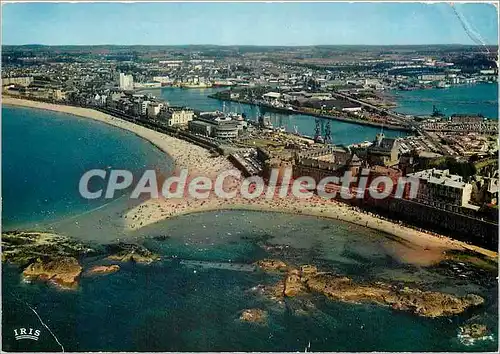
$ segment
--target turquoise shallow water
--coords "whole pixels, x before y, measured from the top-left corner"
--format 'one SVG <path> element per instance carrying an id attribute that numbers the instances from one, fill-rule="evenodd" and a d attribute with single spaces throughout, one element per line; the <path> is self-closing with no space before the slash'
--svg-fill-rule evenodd
<path id="1" fill-rule="evenodd" d="M 436 89 L 405 91 L 395 91 L 391 92 L 399 106 L 394 110 L 405 114 L 422 115 L 431 115 L 433 110 L 433 105 L 444 114 L 448 116 L 452 114 L 481 114 L 489 118 L 498 119 L 498 84 L 488 83 L 479 84 L 464 86 L 456 86 L 444 89 Z"/>
<path id="2" fill-rule="evenodd" d="M 4 229 L 28 224 L 58 220 L 103 206 L 111 201 L 106 199 L 88 200 L 81 198 L 78 189 L 78 184 L 82 174 L 91 169 L 128 169 L 138 179 L 145 169 L 169 170 L 171 162 L 167 156 L 148 142 L 127 131 L 88 119 L 50 111 L 6 106 L 2 108 L 2 225 Z M 91 188 L 103 186 L 96 178 Z M 116 193 L 117 198 L 124 193 Z"/>

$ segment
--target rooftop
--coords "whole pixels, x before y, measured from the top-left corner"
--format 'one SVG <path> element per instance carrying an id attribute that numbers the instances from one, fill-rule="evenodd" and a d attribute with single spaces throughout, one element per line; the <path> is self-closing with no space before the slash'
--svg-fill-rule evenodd
<path id="1" fill-rule="evenodd" d="M 429 169 L 427 170 L 420 171 L 407 175 L 409 176 L 416 177 L 420 179 L 425 180 L 429 183 L 436 184 L 445 185 L 454 188 L 463 188 L 468 184 L 463 181 L 462 176 L 450 174 L 449 170 Z"/>

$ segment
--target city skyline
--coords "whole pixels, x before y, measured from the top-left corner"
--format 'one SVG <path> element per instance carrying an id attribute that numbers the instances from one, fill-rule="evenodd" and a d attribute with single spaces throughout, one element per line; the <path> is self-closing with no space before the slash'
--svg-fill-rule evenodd
<path id="1" fill-rule="evenodd" d="M 395 45 L 478 44 L 496 45 L 498 41 L 497 10 L 492 4 L 455 4 L 455 11 L 449 3 L 428 4 L 414 3 L 241 3 L 28 3 L 4 4 L 2 19 L 3 45 L 39 44 L 44 45 L 222 45 L 288 46 L 331 45 Z"/>

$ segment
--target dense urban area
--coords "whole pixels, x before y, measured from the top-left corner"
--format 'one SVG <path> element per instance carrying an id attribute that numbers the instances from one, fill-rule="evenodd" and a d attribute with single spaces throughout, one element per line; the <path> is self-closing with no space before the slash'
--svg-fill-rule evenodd
<path id="1" fill-rule="evenodd" d="M 410 46 L 372 47 L 352 46 L 284 47 L 228 47 L 206 46 L 164 47 L 77 46 L 57 47 L 35 46 L 4 46 L 2 52 L 2 95 L 95 109 L 194 143 L 210 149 L 214 156 L 225 155 L 248 176 L 258 175 L 269 179 L 271 169 L 292 167 L 294 177 L 310 175 L 317 181 L 326 176 L 340 176 L 350 170 L 355 177 L 368 168 L 371 179 L 387 175 L 396 182 L 400 177 L 416 177 L 420 182 L 417 197 L 376 201 L 367 196 L 361 200 L 343 201 L 356 207 L 420 228 L 451 235 L 496 250 L 498 223 L 498 117 L 466 114 L 444 115 L 437 106 L 428 116 L 413 116 L 395 112 L 389 91 L 439 88 L 497 82 L 497 47 L 451 46 Z M 198 90 L 211 87 L 222 88 L 206 99 L 257 106 L 262 114 L 255 118 L 227 110 L 207 112 L 188 106 L 173 106 L 149 92 L 166 86 L 176 87 L 180 90 Z M 376 127 L 381 131 L 370 141 L 361 141 L 348 146 L 335 144 L 331 136 L 337 121 Z M 306 136 L 297 131 L 287 132 L 282 126 L 273 126 L 267 112 L 316 116 L 314 136 Z M 398 130 L 408 133 L 404 137 L 390 138 L 383 134 L 388 130 Z"/>

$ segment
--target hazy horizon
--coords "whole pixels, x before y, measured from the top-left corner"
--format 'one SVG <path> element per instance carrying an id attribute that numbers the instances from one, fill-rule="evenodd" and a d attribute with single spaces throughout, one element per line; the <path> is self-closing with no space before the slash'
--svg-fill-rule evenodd
<path id="1" fill-rule="evenodd" d="M 110 43 L 100 44 L 51 44 L 29 43 L 24 44 L 2 44 L 2 47 L 28 46 L 53 47 L 131 47 L 186 47 L 190 46 L 199 47 L 255 47 L 278 48 L 296 48 L 319 47 L 412 47 L 433 46 L 437 47 L 442 46 L 451 46 L 474 47 L 483 47 L 483 45 L 470 44 L 454 43 L 412 44 L 334 44 L 336 43 L 328 44 L 296 45 L 281 45 L 241 44 L 199 44 L 130 44 L 114 44 Z M 498 44 L 485 44 L 489 47 L 498 47 Z"/>

